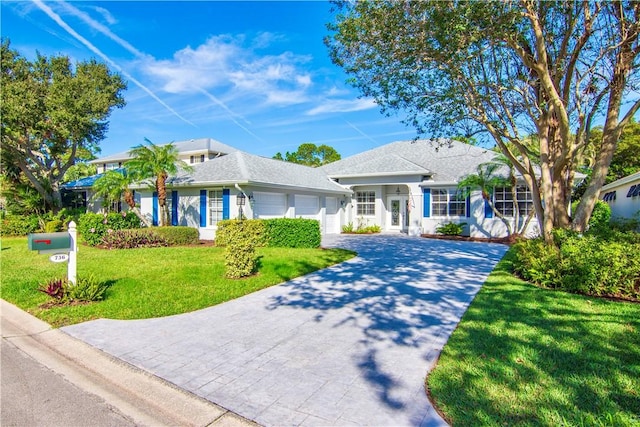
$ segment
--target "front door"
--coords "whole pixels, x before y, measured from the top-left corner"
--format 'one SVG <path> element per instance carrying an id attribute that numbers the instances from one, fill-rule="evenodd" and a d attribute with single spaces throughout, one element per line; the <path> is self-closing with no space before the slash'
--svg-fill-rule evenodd
<path id="1" fill-rule="evenodd" d="M 388 201 L 387 230 L 404 230 L 408 221 L 407 202 L 407 197 L 401 196 L 389 196 Z"/>

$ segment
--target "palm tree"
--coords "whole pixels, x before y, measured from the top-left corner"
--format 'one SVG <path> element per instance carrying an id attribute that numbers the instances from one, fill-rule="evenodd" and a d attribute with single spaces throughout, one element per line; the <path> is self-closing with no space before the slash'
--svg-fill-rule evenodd
<path id="1" fill-rule="evenodd" d="M 131 184 L 136 181 L 135 176 L 129 173 L 125 170 L 111 170 L 106 172 L 94 182 L 92 188 L 95 192 L 94 197 L 100 197 L 108 204 L 119 201 L 123 198 L 130 210 L 138 216 L 145 226 L 150 227 L 151 225 L 149 221 L 141 212 L 135 203 L 133 192 L 130 188 Z"/>
<path id="2" fill-rule="evenodd" d="M 515 173 L 515 169 L 506 156 L 500 154 L 494 158 L 492 162 L 484 163 L 477 166 L 477 173 L 465 176 L 458 184 L 458 187 L 464 194 L 466 198 L 473 189 L 480 189 L 483 198 L 495 214 L 506 226 L 508 235 L 514 237 L 521 234 L 526 230 L 533 216 L 533 210 L 531 210 L 525 222 L 520 226 L 520 212 L 516 189 L 517 189 L 517 179 Z M 513 210 L 514 216 L 513 222 L 509 221 L 500 210 L 496 208 L 495 204 L 491 196 L 491 191 L 497 187 L 511 187 L 511 195 L 514 206 Z M 509 171 L 508 176 L 498 173 L 505 170 L 506 167 Z"/>
<path id="3" fill-rule="evenodd" d="M 179 159 L 179 152 L 173 144 L 160 145 L 156 145 L 146 138 L 145 139 L 146 145 L 140 145 L 132 149 L 129 153 L 133 158 L 124 165 L 128 172 L 141 179 L 154 179 L 153 184 L 158 196 L 158 203 L 160 212 L 159 225 L 162 226 L 169 224 L 169 212 L 166 202 L 166 182 L 169 176 L 177 174 L 179 170 L 190 171 L 194 169 Z"/>

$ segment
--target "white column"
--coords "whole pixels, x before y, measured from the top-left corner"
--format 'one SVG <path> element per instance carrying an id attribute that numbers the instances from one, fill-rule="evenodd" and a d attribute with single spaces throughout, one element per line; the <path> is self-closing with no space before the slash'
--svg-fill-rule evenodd
<path id="1" fill-rule="evenodd" d="M 72 220 L 69 224 L 68 229 L 71 239 L 71 246 L 69 255 L 68 268 L 68 280 L 74 285 L 78 284 L 77 283 L 77 232 L 76 223 Z"/>

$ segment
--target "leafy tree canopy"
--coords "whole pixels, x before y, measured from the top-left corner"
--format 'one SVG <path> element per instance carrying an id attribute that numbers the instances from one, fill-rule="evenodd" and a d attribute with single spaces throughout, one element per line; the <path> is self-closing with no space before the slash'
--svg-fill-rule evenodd
<path id="1" fill-rule="evenodd" d="M 621 111 L 623 99 L 638 87 L 638 42 L 640 1 L 592 1 L 588 2 L 517 0 L 494 2 L 428 0 L 336 2 L 336 21 L 327 25 L 332 34 L 325 39 L 333 61 L 351 74 L 351 83 L 388 113 L 398 110 L 406 112 L 406 123 L 416 128 L 419 133 L 440 136 L 448 134 L 490 138 L 513 165 L 532 191 L 537 219 L 547 241 L 551 243 L 551 231 L 554 227 L 584 229 L 604 181 L 618 140 L 624 127 L 640 107 L 640 100 L 633 100 Z M 568 211 L 574 175 L 588 144 L 593 120 L 604 116 L 603 134 L 597 145 L 592 180 L 573 218 L 569 218 Z M 535 137 L 536 147 L 530 145 L 532 133 Z"/>
<path id="2" fill-rule="evenodd" d="M 43 56 L 38 53 L 35 60 L 30 61 L 10 47 L 10 40 L 3 40 L 1 50 L 1 73 L 2 101 L 0 105 L 3 160 L 3 174 L 9 170 L 6 161 L 10 161 L 22 176 L 12 181 L 26 180 L 43 198 L 48 208 L 56 210 L 61 206 L 60 184 L 69 168 L 79 160 L 89 160 L 100 151 L 99 144 L 104 137 L 108 128 L 107 119 L 113 109 L 123 107 L 125 103 L 122 93 L 126 88 L 126 84 L 119 75 L 110 71 L 106 65 L 93 60 L 80 62 L 73 65 L 67 56 Z"/>
<path id="3" fill-rule="evenodd" d="M 316 167 L 324 165 L 341 159 L 341 155 L 331 146 L 324 145 L 317 146 L 312 143 L 303 143 L 298 147 L 297 151 L 291 152 L 286 152 L 284 158 L 280 152 L 276 153 L 273 157 L 275 159 Z"/>

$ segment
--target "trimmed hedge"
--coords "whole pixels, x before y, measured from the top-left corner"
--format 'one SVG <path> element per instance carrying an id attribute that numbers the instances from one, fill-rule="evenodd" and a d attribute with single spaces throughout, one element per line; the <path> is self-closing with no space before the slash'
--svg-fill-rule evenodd
<path id="1" fill-rule="evenodd" d="M 298 218 L 276 218 L 263 220 L 259 219 L 249 220 L 240 220 L 236 219 L 221 221 L 216 232 L 216 246 L 227 246 L 239 233 L 256 248 L 265 246 L 272 247 L 313 248 L 319 247 L 321 242 L 320 224 L 317 220 Z"/>
<path id="2" fill-rule="evenodd" d="M 199 244 L 199 234 L 198 229 L 186 226 L 167 226 L 165 227 L 157 227 L 151 228 L 155 233 L 165 239 L 169 246 L 177 246 Z"/>
<path id="3" fill-rule="evenodd" d="M 319 247 L 321 242 L 320 224 L 317 220 L 298 218 L 277 218 L 265 220 L 265 229 L 267 237 L 267 245 L 271 247 L 313 248 Z"/>
<path id="4" fill-rule="evenodd" d="M 267 246 L 264 220 L 254 219 L 244 220 L 233 219 L 229 220 L 219 221 L 214 243 L 218 246 L 228 246 L 231 241 L 245 239 L 257 247 L 262 247 Z"/>
<path id="5" fill-rule="evenodd" d="M 589 233 L 582 235 L 564 230 L 556 231 L 554 235 L 555 245 L 547 245 L 540 239 L 522 241 L 514 245 L 516 259 L 514 263 L 514 271 L 527 281 L 544 287 L 560 289 L 570 292 L 596 296 L 640 298 L 640 239 L 638 233 L 622 233 L 609 230 L 605 232 L 601 230 L 596 233 Z"/>

